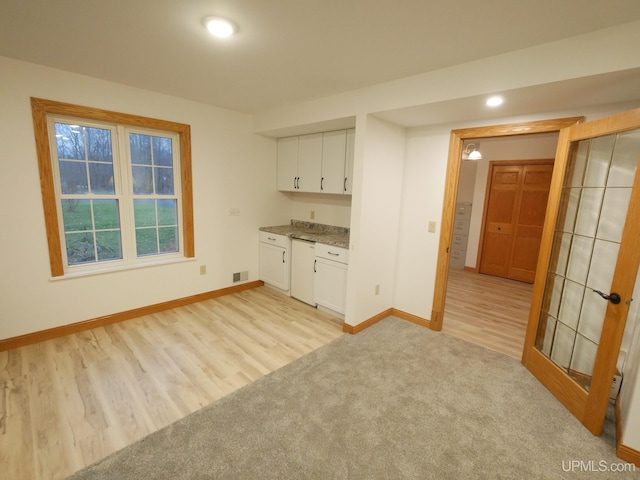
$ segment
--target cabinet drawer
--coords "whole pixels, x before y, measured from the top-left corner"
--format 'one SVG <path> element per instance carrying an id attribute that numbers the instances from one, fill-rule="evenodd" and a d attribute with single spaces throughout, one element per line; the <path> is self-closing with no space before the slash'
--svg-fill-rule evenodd
<path id="1" fill-rule="evenodd" d="M 344 264 L 348 264 L 348 250 L 344 248 L 318 243 L 317 242 L 315 250 L 315 256 L 335 261 Z"/>
<path id="2" fill-rule="evenodd" d="M 260 242 L 282 247 L 285 248 L 289 248 L 289 239 L 287 236 L 261 231 L 259 231 L 259 240 Z"/>
<path id="3" fill-rule="evenodd" d="M 467 245 L 468 237 L 465 235 L 454 235 L 452 243 L 452 248 L 457 249 L 465 249 Z"/>
<path id="4" fill-rule="evenodd" d="M 454 235 L 467 235 L 469 230 L 469 221 L 465 220 L 455 220 L 454 225 L 454 232 L 453 230 Z"/>
<path id="5" fill-rule="evenodd" d="M 456 216 L 455 214 L 456 219 L 460 219 L 461 220 L 470 218 L 471 214 L 472 205 L 470 204 L 457 204 L 456 207 Z"/>

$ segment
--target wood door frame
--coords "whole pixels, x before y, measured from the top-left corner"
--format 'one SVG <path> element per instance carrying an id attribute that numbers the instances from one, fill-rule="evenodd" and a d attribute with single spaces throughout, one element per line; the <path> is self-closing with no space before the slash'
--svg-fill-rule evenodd
<path id="1" fill-rule="evenodd" d="M 442 329 L 450 259 L 450 252 L 452 240 L 461 165 L 464 140 L 502 137 L 557 132 L 563 128 L 583 122 L 584 116 L 577 116 L 519 123 L 496 125 L 453 130 L 451 131 L 445 187 L 441 228 L 433 303 L 430 324 L 430 329 L 438 331 Z"/>
<path id="2" fill-rule="evenodd" d="M 483 250 L 486 224 L 486 217 L 489 204 L 490 190 L 492 182 L 493 172 L 493 168 L 496 166 L 515 166 L 538 165 L 553 165 L 555 162 L 555 158 L 551 158 L 547 159 L 536 159 L 508 160 L 504 161 L 498 160 L 489 162 L 485 192 L 485 197 L 483 206 L 481 228 L 475 267 L 472 268 L 475 273 L 479 272 Z"/>

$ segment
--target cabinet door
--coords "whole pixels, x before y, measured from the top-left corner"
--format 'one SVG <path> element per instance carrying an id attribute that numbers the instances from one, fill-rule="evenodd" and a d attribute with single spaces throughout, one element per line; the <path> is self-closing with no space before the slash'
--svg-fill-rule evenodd
<path id="1" fill-rule="evenodd" d="M 341 194 L 344 190 L 344 178 L 346 151 L 346 130 L 341 131 L 327 132 L 323 134 L 322 161 L 322 168 L 321 191 L 324 193 L 334 193 Z"/>
<path id="2" fill-rule="evenodd" d="M 277 163 L 277 189 L 284 191 L 294 191 L 296 186 L 296 179 L 298 175 L 298 137 L 278 138 Z"/>
<path id="3" fill-rule="evenodd" d="M 354 159 L 355 133 L 355 129 L 349 129 L 346 133 L 346 154 L 344 176 L 343 189 L 343 193 L 348 194 L 352 194 Z"/>
<path id="4" fill-rule="evenodd" d="M 291 296 L 311 305 L 315 306 L 314 295 L 314 273 L 315 245 L 311 242 L 296 240 L 292 240 L 291 275 Z"/>
<path id="5" fill-rule="evenodd" d="M 283 290 L 289 290 L 290 284 L 290 264 L 289 260 L 288 249 L 260 242 L 259 265 L 260 280 Z"/>
<path id="6" fill-rule="evenodd" d="M 315 299 L 316 303 L 339 313 L 344 314 L 346 309 L 347 265 L 318 258 L 316 258 L 315 265 L 315 274 L 314 285 Z"/>
<path id="7" fill-rule="evenodd" d="M 298 187 L 297 191 L 306 192 L 320 192 L 322 152 L 322 132 L 315 134 L 311 134 L 298 137 L 299 141 L 298 150 Z"/>

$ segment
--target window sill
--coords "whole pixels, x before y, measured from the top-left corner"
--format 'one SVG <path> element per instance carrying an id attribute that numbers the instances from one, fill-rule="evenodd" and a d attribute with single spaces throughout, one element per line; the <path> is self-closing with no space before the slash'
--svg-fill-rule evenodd
<path id="1" fill-rule="evenodd" d="M 142 263 L 104 267 L 97 269 L 85 269 L 72 272 L 68 272 L 61 276 L 54 277 L 50 277 L 50 281 L 54 282 L 78 278 L 100 275 L 148 268 L 196 261 L 195 257 L 186 258 L 186 257 L 173 258 L 157 260 Z"/>

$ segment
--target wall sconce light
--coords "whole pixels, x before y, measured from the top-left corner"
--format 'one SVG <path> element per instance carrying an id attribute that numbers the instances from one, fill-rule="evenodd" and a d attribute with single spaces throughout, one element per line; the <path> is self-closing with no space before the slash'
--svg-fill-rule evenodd
<path id="1" fill-rule="evenodd" d="M 471 160 L 475 161 L 483 159 L 481 154 L 477 148 L 476 144 L 472 143 L 468 143 L 463 152 L 462 160 Z"/>

